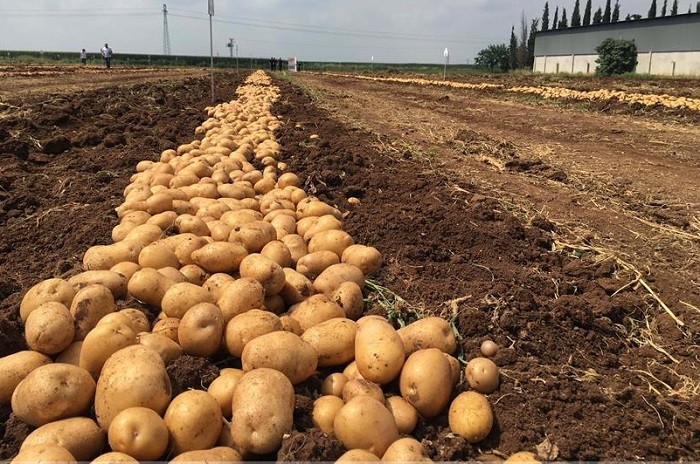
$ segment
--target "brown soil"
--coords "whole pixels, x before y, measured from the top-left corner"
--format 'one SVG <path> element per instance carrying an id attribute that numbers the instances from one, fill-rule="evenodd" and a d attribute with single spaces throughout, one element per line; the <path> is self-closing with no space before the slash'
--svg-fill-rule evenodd
<path id="1" fill-rule="evenodd" d="M 314 101 L 299 88 L 281 80 L 282 98 L 273 111 L 286 122 L 278 134 L 291 170 L 299 174 L 308 190 L 348 212 L 344 225 L 357 241 L 379 247 L 386 261 L 377 281 L 407 299 L 392 316 L 407 323 L 419 313 L 444 315 L 453 320 L 460 334 L 460 354 L 464 360 L 477 356 L 480 342 L 490 337 L 502 347 L 494 360 L 503 370 L 501 387 L 490 396 L 497 422 L 487 440 L 475 446 L 449 433 L 445 416 L 420 423 L 415 433 L 435 460 L 468 460 L 489 449 L 506 454 L 539 446 L 545 458 L 575 460 L 618 459 L 674 460 L 697 459 L 700 438 L 696 340 L 689 338 L 641 291 L 630 286 L 613 296 L 632 276 L 612 261 L 577 248 L 577 256 L 552 245 L 566 236 L 574 220 L 589 224 L 588 243 L 618 246 L 633 262 L 655 258 L 652 284 L 693 331 L 698 327 L 693 310 L 680 305 L 679 299 L 699 306 L 697 265 L 688 254 L 696 242 L 688 239 L 673 247 L 674 236 L 653 236 L 660 225 L 693 235 L 693 211 L 673 211 L 678 224 L 650 217 L 655 208 L 640 200 L 648 190 L 695 179 L 695 129 L 636 119 L 584 120 L 590 113 L 569 109 L 549 109 L 523 129 L 509 112 L 532 111 L 528 105 L 431 89 L 365 84 L 310 76 L 303 82 L 319 100 Z M 109 100 L 100 92 L 25 95 L 7 103 L 20 108 L 13 116 L 0 118 L 0 127 L 17 143 L 0 148 L 0 337 L 0 356 L 22 348 L 22 328 L 16 316 L 22 292 L 41 279 L 78 273 L 82 254 L 90 245 L 107 242 L 116 220 L 113 211 L 137 161 L 155 158 L 160 150 L 190 139 L 208 101 L 208 80 L 177 78 L 155 83 L 113 87 Z M 336 439 L 310 427 L 309 414 L 323 376 L 318 375 L 296 388 L 295 430 L 284 441 L 278 460 L 334 460 L 343 451 Z M 204 388 L 213 372 L 231 363 L 225 359 L 214 364 L 187 357 L 168 367 L 175 388 Z M 12 457 L 28 428 L 0 408 L 0 459 Z M 598 175 L 611 163 L 636 167 L 641 160 L 665 165 L 662 176 L 610 170 L 611 180 Z M 700 203 L 697 192 L 661 190 L 663 205 L 675 193 L 684 204 Z M 653 238 L 653 252 L 628 239 L 627 226 Z M 674 141 L 673 152 L 648 153 L 644 140 Z M 616 125 L 625 130 L 625 153 L 620 153 L 610 131 Z M 585 182 L 600 210 L 575 191 Z M 227 75 L 224 86 L 230 99 L 239 77 Z M 609 140 L 587 140 L 586 135 L 604 129 Z M 552 136 L 555 152 L 534 150 Z M 649 227 L 627 216 L 631 210 L 654 225 Z M 580 153 L 593 153 L 601 160 L 585 164 Z M 368 311 L 384 312 L 373 295 Z M 352 208 L 347 201 L 350 196 L 360 198 L 361 204 Z M 626 187 L 607 191 L 616 181 L 624 181 Z M 46 154 L 46 145 L 55 147 L 60 153 Z M 568 129 L 563 119 L 580 122 Z M 678 363 L 654 348 L 666 350 Z M 650 334 L 655 345 L 641 339 Z M 101 137 L 83 142 L 96 132 Z"/>

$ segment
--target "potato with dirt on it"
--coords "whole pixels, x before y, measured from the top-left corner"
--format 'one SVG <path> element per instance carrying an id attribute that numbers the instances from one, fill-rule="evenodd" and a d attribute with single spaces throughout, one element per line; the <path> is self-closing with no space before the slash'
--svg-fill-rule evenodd
<path id="1" fill-rule="evenodd" d="M 269 258 L 259 254 L 255 253 L 249 255 L 242 260 L 239 271 L 242 278 L 251 278 L 261 283 L 263 287 L 266 296 L 278 294 L 283 288 L 285 284 L 285 275 L 281 266 Z"/>
<path id="2" fill-rule="evenodd" d="M 317 277 L 330 266 L 341 263 L 339 257 L 331 251 L 325 250 L 321 250 L 301 256 L 296 262 L 296 271 L 310 279 L 314 279 Z"/>
<path id="3" fill-rule="evenodd" d="M 350 246 L 354 244 L 354 240 L 347 232 L 333 228 L 325 230 L 318 229 L 325 225 L 320 221 L 324 218 L 319 218 L 319 222 L 313 227 L 308 230 L 304 238 L 310 237 L 308 248 L 311 253 L 318 251 L 331 251 L 341 259 L 344 251 Z"/>
<path id="4" fill-rule="evenodd" d="M 537 464 L 541 462 L 535 453 L 530 452 L 526 451 L 521 451 L 513 454 L 507 458 L 504 462 L 518 463 Z"/>
<path id="5" fill-rule="evenodd" d="M 495 391 L 499 385 L 499 368 L 494 362 L 487 358 L 481 357 L 470 359 L 465 368 L 465 376 L 471 388 L 476 391 L 485 394 L 489 394 Z"/>
<path id="6" fill-rule="evenodd" d="M 367 451 L 359 449 L 353 449 L 348 451 L 335 461 L 336 463 L 353 462 L 359 462 L 363 463 L 370 462 L 379 462 L 380 460 L 376 455 Z"/>
<path id="7" fill-rule="evenodd" d="M 140 252 L 138 256 L 138 264 L 142 267 L 147 267 L 157 269 L 168 267 L 179 268 L 181 264 L 175 252 L 163 244 L 153 243 L 144 247 Z"/>
<path id="8" fill-rule="evenodd" d="M 160 308 L 162 300 L 166 292 L 175 282 L 165 276 L 154 269 L 147 268 L 143 268 L 133 274 L 128 283 L 128 293 L 138 300 L 153 306 Z"/>
<path id="9" fill-rule="evenodd" d="M 231 418 L 231 403 L 234 391 L 240 379 L 244 374 L 244 370 L 229 368 L 225 368 L 220 371 L 220 375 L 209 385 L 207 392 L 215 398 L 220 407 L 222 416 L 226 418 Z"/>
<path id="10" fill-rule="evenodd" d="M 54 278 L 42 281 L 30 288 L 24 296 L 20 304 L 20 317 L 24 323 L 31 312 L 41 305 L 48 302 L 57 302 L 62 304 L 67 307 L 70 307 L 76 291 L 69 283 L 62 279 Z"/>
<path id="11" fill-rule="evenodd" d="M 318 293 L 332 295 L 344 282 L 354 282 L 360 287 L 364 286 L 365 277 L 360 269 L 352 265 L 340 263 L 331 266 L 324 270 L 313 282 L 314 288 Z"/>
<path id="12" fill-rule="evenodd" d="M 185 276 L 186 280 L 191 283 L 197 285 L 203 285 L 207 277 L 207 273 L 200 267 L 194 264 L 188 264 L 179 269 L 180 273 Z"/>
<path id="13" fill-rule="evenodd" d="M 188 390 L 175 397 L 167 408 L 164 419 L 171 438 L 170 442 L 174 453 L 178 454 L 188 451 L 209 449 L 216 444 L 222 425 L 220 408 L 215 398 L 203 391 L 197 390 Z"/>
<path id="14" fill-rule="evenodd" d="M 376 399 L 384 404 L 385 400 L 384 394 L 380 386 L 375 383 L 362 379 L 354 378 L 348 380 L 344 385 L 341 396 L 343 400 L 347 403 L 353 398 L 359 396 L 369 396 Z"/>
<path id="15" fill-rule="evenodd" d="M 166 364 L 182 356 L 183 350 L 181 346 L 170 338 L 164 335 L 157 333 L 142 332 L 137 335 L 138 343 L 157 352 L 164 362 Z"/>
<path id="16" fill-rule="evenodd" d="M 390 444 L 399 438 L 398 431 L 391 412 L 380 402 L 370 396 L 358 396 L 346 403 L 337 413 L 334 420 L 334 433 L 347 449 L 361 449 L 382 457 Z"/>
<path id="17" fill-rule="evenodd" d="M 260 253 L 265 246 L 277 239 L 277 230 L 268 222 L 260 220 L 244 224 L 239 227 L 232 228 L 230 235 L 228 237 L 228 242 L 235 242 L 243 244 L 249 253 Z"/>
<path id="18" fill-rule="evenodd" d="M 217 305 L 222 311 L 226 324 L 235 317 L 248 311 L 254 309 L 261 309 L 264 304 L 265 295 L 264 288 L 261 283 L 254 279 L 250 278 L 240 278 L 226 285 L 217 300 Z"/>
<path id="19" fill-rule="evenodd" d="M 193 263 L 208 271 L 213 273 L 224 272 L 230 273 L 237 272 L 244 258 L 248 255 L 248 251 L 241 243 L 223 242 L 214 242 L 206 245 L 192 252 L 191 256 Z"/>
<path id="20" fill-rule="evenodd" d="M 345 313 L 347 318 L 353 320 L 357 320 L 363 313 L 365 305 L 361 287 L 354 282 L 344 282 L 332 293 L 331 300 L 337 303 L 342 308 Z"/>
<path id="21" fill-rule="evenodd" d="M 22 449 L 9 463 L 14 464 L 32 463 L 37 464 L 77 464 L 77 462 L 70 452 L 61 446 L 50 444 L 44 444 L 46 445 L 28 446 Z"/>
<path id="22" fill-rule="evenodd" d="M 479 393 L 471 391 L 467 391 L 460 394 L 453 400 L 449 408 L 448 421 L 450 429 L 453 433 L 464 438 L 470 443 L 476 443 L 484 439 L 490 432 L 493 425 L 493 413 L 490 405 L 485 396 Z"/>
<path id="23" fill-rule="evenodd" d="M 277 370 L 287 376 L 294 385 L 298 384 L 312 376 L 317 367 L 317 354 L 311 345 L 295 334 L 281 330 L 264 334 L 254 338 L 245 345 L 241 357 L 242 367 L 245 372 L 260 368 L 269 368 Z"/>
<path id="24" fill-rule="evenodd" d="M 98 325 L 88 333 L 83 342 L 80 354 L 79 365 L 88 372 L 97 380 L 103 367 L 108 358 L 121 349 L 137 343 L 136 334 L 128 325 L 117 323 L 104 323 Z"/>
<path id="25" fill-rule="evenodd" d="M 326 433 L 333 433 L 333 422 L 337 412 L 346 404 L 340 397 L 330 395 L 328 396 L 322 396 L 314 401 L 312 415 L 312 419 L 314 426 Z"/>
<path id="26" fill-rule="evenodd" d="M 449 361 L 439 349 L 434 348 L 419 350 L 410 355 L 404 365 L 400 375 L 400 388 L 401 394 L 423 417 L 430 418 L 438 416 L 448 406 L 452 390 L 452 375 Z"/>
<path id="27" fill-rule="evenodd" d="M 349 380 L 348 376 L 340 372 L 336 372 L 331 374 L 326 378 L 322 384 L 321 389 L 321 395 L 332 395 L 337 397 L 342 398 L 342 394 L 344 386 Z"/>
<path id="28" fill-rule="evenodd" d="M 67 348 L 63 351 L 56 357 L 55 362 L 59 363 L 68 364 L 79 366 L 79 360 L 83 342 L 81 341 L 75 341 Z"/>
<path id="29" fill-rule="evenodd" d="M 78 291 L 86 286 L 98 284 L 108 288 L 114 299 L 125 299 L 127 292 L 127 283 L 129 278 L 140 268 L 137 263 L 127 262 L 122 262 L 117 264 L 108 270 L 85 271 L 68 279 L 68 283 Z"/>
<path id="30" fill-rule="evenodd" d="M 318 294 L 312 296 L 293 306 L 289 310 L 289 316 L 297 321 L 304 332 L 310 328 L 325 321 L 336 318 L 344 318 L 346 313 L 334 302 L 324 295 Z"/>
<path id="31" fill-rule="evenodd" d="M 189 309 L 201 303 L 213 303 L 216 301 L 213 295 L 204 288 L 187 282 L 173 284 L 165 293 L 161 302 L 161 307 L 163 311 L 168 317 L 172 317 L 182 319 Z"/>
<path id="32" fill-rule="evenodd" d="M 268 333 L 282 330 L 282 326 L 279 317 L 268 311 L 253 309 L 239 315 L 231 319 L 226 327 L 225 336 L 225 343 L 229 353 L 235 357 L 241 357 L 246 345 L 254 339 Z"/>
<path id="33" fill-rule="evenodd" d="M 390 382 L 398 376 L 404 364 L 406 357 L 405 349 L 402 341 L 394 328 L 386 321 L 376 319 L 367 321 L 358 325 L 355 342 L 355 357 L 357 368 L 361 376 L 367 380 L 380 384 L 385 384 Z"/>
<path id="34" fill-rule="evenodd" d="M 400 396 L 391 396 L 386 401 L 386 406 L 392 414 L 400 434 L 410 434 L 415 429 L 419 417 L 418 412 L 410 403 Z"/>
<path id="35" fill-rule="evenodd" d="M 146 315 L 141 309 L 135 308 L 124 308 L 117 312 L 127 317 L 129 321 L 128 324 L 132 329 L 136 333 L 145 332 L 150 330 L 150 324 Z"/>
<path id="36" fill-rule="evenodd" d="M 354 244 L 346 247 L 341 256 L 341 262 L 355 266 L 360 269 L 365 276 L 370 276 L 375 274 L 381 269 L 382 261 L 382 255 L 376 248 L 358 244 Z"/>
<path id="37" fill-rule="evenodd" d="M 259 368 L 248 372 L 240 379 L 233 396 L 232 403 L 232 415 L 236 418 L 231 424 L 231 432 L 234 442 L 242 451 L 258 454 L 264 454 L 274 452 L 280 448 L 284 435 L 292 430 L 295 395 L 293 385 L 285 375 L 278 371 L 266 368 Z"/>
<path id="38" fill-rule="evenodd" d="M 289 248 L 292 259 L 292 263 L 296 266 L 299 260 L 308 253 L 308 248 L 306 243 L 303 238 L 299 235 L 294 233 L 290 233 L 283 236 L 279 239 Z"/>
<path id="39" fill-rule="evenodd" d="M 138 464 L 139 462 L 134 458 L 124 453 L 111 451 L 113 452 L 108 452 L 101 455 L 91 461 L 91 464 L 106 464 L 125 463 Z"/>
<path id="40" fill-rule="evenodd" d="M 332 215 L 338 219 L 341 219 L 342 215 L 338 209 L 331 206 L 326 203 L 310 197 L 308 197 L 298 202 L 297 207 L 297 218 L 300 219 L 312 216 L 320 217 L 328 214 Z"/>
<path id="41" fill-rule="evenodd" d="M 410 462 L 414 463 L 421 462 L 433 462 L 429 457 L 426 450 L 420 442 L 413 438 L 409 437 L 405 437 L 398 440 L 391 444 L 382 457 L 382 462 Z"/>
<path id="42" fill-rule="evenodd" d="M 89 331 L 95 327 L 102 317 L 115 311 L 116 308 L 114 296 L 106 286 L 98 284 L 90 284 L 77 291 L 70 307 L 70 314 L 75 322 L 75 340 L 83 340 Z"/>
<path id="43" fill-rule="evenodd" d="M 24 422 L 38 427 L 57 420 L 80 415 L 89 409 L 95 394 L 95 382 L 87 371 L 77 366 L 53 363 L 38 367 L 31 372 L 18 384 L 13 393 L 11 400 L 12 409 L 15 415 Z"/>
<path id="44" fill-rule="evenodd" d="M 141 461 L 156 461 L 163 455 L 168 447 L 168 428 L 163 420 L 156 412 L 151 409 L 137 406 L 125 409 L 115 416 L 107 432 L 109 444 L 113 451 L 121 452 Z"/>
<path id="45" fill-rule="evenodd" d="M 22 444 L 21 450 L 35 446 L 52 445 L 60 446 L 66 449 L 77 459 L 81 461 L 88 461 L 98 455 L 104 446 L 105 439 L 104 434 L 94 420 L 84 417 L 73 417 L 48 423 L 38 428 L 28 435 Z"/>
<path id="46" fill-rule="evenodd" d="M 129 240 L 129 237 L 136 231 L 137 227 L 128 234 L 122 241 L 109 245 L 96 245 L 89 248 L 85 253 L 83 259 L 83 267 L 86 271 L 95 270 L 108 270 L 117 264 L 124 261 L 137 262 L 138 256 L 144 246 L 140 240 Z M 144 238 L 143 241 L 148 241 Z"/>
<path id="47" fill-rule="evenodd" d="M 25 323 L 25 339 L 29 347 L 34 350 L 43 354 L 51 355 L 59 353 L 64 350 L 73 342 L 75 329 L 74 321 L 68 308 L 62 304 L 57 302 L 48 302 L 41 305 L 31 312 Z"/>
<path id="48" fill-rule="evenodd" d="M 209 276 L 201 286 L 208 291 L 212 296 L 215 300 L 219 300 L 224 292 L 228 286 L 236 280 L 234 277 L 229 274 L 225 273 L 214 273 Z"/>
<path id="49" fill-rule="evenodd" d="M 157 320 L 154 324 L 152 329 L 152 333 L 167 337 L 168 338 L 177 344 L 178 342 L 178 328 L 180 323 L 180 319 L 176 318 L 171 318 L 166 316 Z"/>
<path id="50" fill-rule="evenodd" d="M 188 464 L 197 463 L 215 463 L 219 462 L 223 463 L 244 462 L 243 458 L 239 452 L 227 446 L 218 446 L 213 448 L 204 450 L 198 450 L 188 451 L 181 454 L 170 460 L 170 463 L 184 463 Z"/>
<path id="51" fill-rule="evenodd" d="M 418 320 L 398 330 L 399 337 L 400 336 L 409 355 L 418 350 L 432 348 L 436 348 L 447 354 L 452 354 L 456 351 L 457 345 L 457 341 L 451 326 L 447 321 L 439 317 L 427 317 Z"/>
<path id="52" fill-rule="evenodd" d="M 178 328 L 178 341 L 184 352 L 191 355 L 205 357 L 213 355 L 220 348 L 225 324 L 223 314 L 219 308 L 213 304 L 209 303 L 201 303 L 189 308 L 180 321 Z"/>
<path id="53" fill-rule="evenodd" d="M 260 254 L 271 259 L 284 268 L 288 268 L 292 266 L 292 259 L 290 250 L 285 243 L 279 240 L 274 240 L 267 243 L 260 252 Z"/>
<path id="54" fill-rule="evenodd" d="M 52 362 L 49 357 L 35 351 L 25 350 L 0 358 L 0 406 L 10 403 L 14 391 L 24 378 L 37 368 Z"/>
<path id="55" fill-rule="evenodd" d="M 355 351 L 355 338 L 357 330 L 357 324 L 352 320 L 345 318 L 333 318 L 308 328 L 302 335 L 302 339 L 311 344 L 318 355 L 318 363 L 319 367 L 324 367 L 345 365 L 354 359 Z"/>

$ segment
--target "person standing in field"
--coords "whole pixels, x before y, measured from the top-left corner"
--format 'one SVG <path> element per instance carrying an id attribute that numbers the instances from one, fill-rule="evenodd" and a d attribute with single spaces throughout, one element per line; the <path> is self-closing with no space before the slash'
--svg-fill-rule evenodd
<path id="1" fill-rule="evenodd" d="M 87 53 L 85 49 L 83 48 L 80 54 L 80 58 L 82 65 L 86 65 L 87 59 Z"/>
<path id="2" fill-rule="evenodd" d="M 101 53 L 103 57 L 105 64 L 106 68 L 109 69 L 111 65 L 111 63 L 113 52 L 112 50 L 107 43 L 105 43 L 101 50 Z"/>

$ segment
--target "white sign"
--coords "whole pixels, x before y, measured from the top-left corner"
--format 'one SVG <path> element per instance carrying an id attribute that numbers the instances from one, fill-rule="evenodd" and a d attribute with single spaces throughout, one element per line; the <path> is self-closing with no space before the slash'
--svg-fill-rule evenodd
<path id="1" fill-rule="evenodd" d="M 373 63 L 374 59 L 374 55 L 371 56 L 371 60 Z"/>
<path id="2" fill-rule="evenodd" d="M 288 71 L 291 72 L 297 72 L 297 58 L 295 57 L 289 57 L 288 60 Z"/>
<path id="3" fill-rule="evenodd" d="M 208 14 L 212 16 L 214 15 L 214 0 L 208 0 Z"/>
<path id="4" fill-rule="evenodd" d="M 447 58 L 449 57 L 449 53 L 448 48 L 445 48 L 444 51 L 444 57 Z"/>

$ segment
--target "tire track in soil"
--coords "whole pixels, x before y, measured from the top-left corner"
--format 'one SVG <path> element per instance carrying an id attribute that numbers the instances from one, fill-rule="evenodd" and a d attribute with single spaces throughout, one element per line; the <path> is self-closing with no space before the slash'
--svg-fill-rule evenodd
<path id="1" fill-rule="evenodd" d="M 449 178 L 439 172 L 426 172 L 423 162 L 379 152 L 372 146 L 373 134 L 345 124 L 314 103 L 301 89 L 281 80 L 282 97 L 272 110 L 286 123 L 277 134 L 292 172 L 298 173 L 310 192 L 346 211 L 345 228 L 359 242 L 378 247 L 386 257 L 379 281 L 425 311 L 453 317 L 461 335 L 460 343 L 467 359 L 477 356 L 480 343 L 490 337 L 503 347 L 494 360 L 503 369 L 501 388 L 490 397 L 496 417 L 495 429 L 479 447 L 449 434 L 445 415 L 419 424 L 416 432 L 434 460 L 463 460 L 476 457 L 480 450 L 496 449 L 507 454 L 525 449 L 532 450 L 546 439 L 558 448 L 557 458 L 567 460 L 635 459 L 674 460 L 693 457 L 700 444 L 700 402 L 683 388 L 686 378 L 671 374 L 667 358 L 644 343 L 641 347 L 629 342 L 630 318 L 643 319 L 648 305 L 631 290 L 609 296 L 627 282 L 615 279 L 615 266 L 611 261 L 596 262 L 551 252 L 550 222 L 542 219 L 526 226 L 474 185 L 462 185 L 463 191 L 448 190 Z M 679 337 L 686 350 L 675 354 L 682 362 L 673 368 L 680 375 L 694 375 L 693 352 L 664 313 L 654 320 L 667 337 Z M 316 451 L 330 438 L 303 431 L 294 434 L 306 433 L 306 446 L 299 449 L 286 443 L 279 455 L 296 460 L 317 459 Z M 677 392 L 651 393 L 646 376 L 635 370 L 652 372 Z M 346 202 L 351 195 L 363 201 L 355 209 Z M 381 312 L 381 308 L 373 306 L 369 312 Z M 461 383 L 455 394 L 466 388 Z"/>

